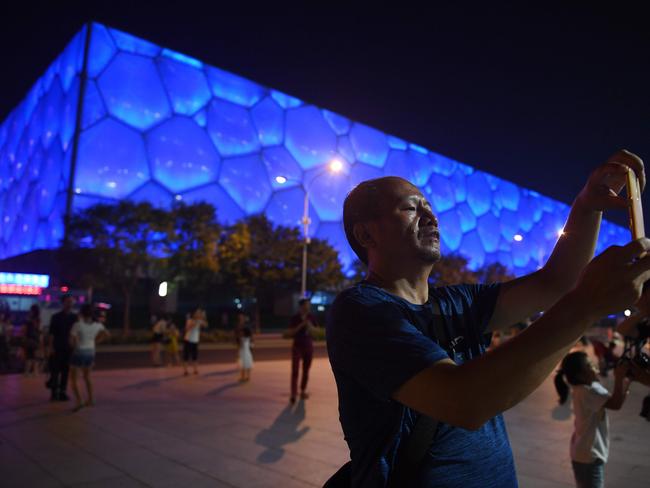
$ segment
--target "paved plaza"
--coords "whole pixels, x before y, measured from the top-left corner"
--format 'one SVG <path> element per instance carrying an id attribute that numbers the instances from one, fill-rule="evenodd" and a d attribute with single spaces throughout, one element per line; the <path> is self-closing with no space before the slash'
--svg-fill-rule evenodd
<path id="1" fill-rule="evenodd" d="M 72 403 L 48 403 L 42 377 L 0 376 L 0 487 L 133 487 L 138 486 L 183 487 L 319 487 L 348 457 L 338 421 L 336 389 L 327 359 L 316 359 L 312 369 L 311 398 L 292 407 L 288 403 L 289 362 L 285 360 L 257 361 L 250 384 L 237 383 L 235 365 L 217 364 L 202 366 L 199 376 L 183 377 L 178 369 L 152 368 L 96 371 L 95 376 L 97 406 L 72 413 Z M 506 415 L 522 488 L 561 488 L 573 486 L 568 451 L 572 422 L 570 407 L 556 407 L 556 398 L 550 378 L 533 395 Z M 608 487 L 638 488 L 650 486 L 650 423 L 639 417 L 640 403 L 647 389 L 635 384 L 625 406 L 620 412 L 611 412 L 612 452 L 607 469 Z"/>

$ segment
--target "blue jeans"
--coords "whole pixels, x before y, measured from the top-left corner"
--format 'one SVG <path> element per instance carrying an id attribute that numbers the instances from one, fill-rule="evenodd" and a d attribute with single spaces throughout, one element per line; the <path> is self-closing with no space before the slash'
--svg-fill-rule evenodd
<path id="1" fill-rule="evenodd" d="M 95 354 L 93 350 L 88 351 L 84 350 L 76 350 L 72 355 L 70 363 L 72 366 L 79 367 L 91 367 L 94 362 Z"/>
<path id="2" fill-rule="evenodd" d="M 572 465 L 577 488 L 604 488 L 604 483 L 605 479 L 604 472 L 605 463 L 601 460 L 597 460 L 591 463 L 583 463 L 572 461 Z"/>

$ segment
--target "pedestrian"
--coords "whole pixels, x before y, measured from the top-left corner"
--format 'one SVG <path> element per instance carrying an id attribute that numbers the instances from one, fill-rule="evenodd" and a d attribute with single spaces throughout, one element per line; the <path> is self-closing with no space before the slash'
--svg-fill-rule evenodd
<path id="1" fill-rule="evenodd" d="M 153 366 L 157 367 L 162 365 L 161 358 L 161 353 L 166 331 L 167 323 L 164 315 L 159 315 L 152 327 L 153 336 L 152 339 L 152 344 L 151 357 Z"/>
<path id="2" fill-rule="evenodd" d="M 207 322 L 205 312 L 202 308 L 197 308 L 191 316 L 186 322 L 184 337 L 183 360 L 184 375 L 188 376 L 188 362 L 192 361 L 194 375 L 198 375 L 198 345 L 199 345 L 201 329 L 207 327 Z"/>
<path id="3" fill-rule="evenodd" d="M 243 310 L 239 310 L 236 314 L 234 332 L 234 336 L 235 342 L 238 346 L 242 336 L 244 328 L 248 326 L 249 322 L 249 319 L 247 315 Z"/>
<path id="4" fill-rule="evenodd" d="M 166 346 L 165 344 L 168 366 L 175 366 L 180 365 L 179 346 L 178 341 L 180 333 L 172 319 L 168 315 L 167 319 L 166 338 Z"/>
<path id="5" fill-rule="evenodd" d="M 23 348 L 25 361 L 24 374 L 27 376 L 32 376 L 39 372 L 39 362 L 37 357 L 37 353 L 40 349 L 41 337 L 41 329 L 40 308 L 36 303 L 30 307 L 28 315 L 23 328 Z"/>
<path id="6" fill-rule="evenodd" d="M 109 336 L 109 334 L 103 323 L 93 320 L 93 310 L 91 304 L 85 304 L 80 308 L 79 319 L 73 326 L 70 333 L 70 342 L 73 352 L 71 358 L 71 374 L 72 386 L 76 402 L 74 411 L 78 411 L 85 406 L 94 406 L 93 388 L 90 374 L 95 358 L 96 343 Z M 80 370 L 82 374 L 86 388 L 87 396 L 86 403 L 82 402 L 77 380 Z"/>
<path id="7" fill-rule="evenodd" d="M 300 398 L 304 400 L 310 398 L 307 389 L 310 369 L 313 357 L 313 342 L 311 333 L 317 325 L 316 319 L 310 311 L 311 304 L 309 299 L 304 298 L 299 301 L 299 309 L 298 313 L 291 317 L 288 331 L 288 335 L 293 338 L 292 349 L 290 403 L 295 403 L 298 391 L 298 379 L 301 361 L 302 363 L 302 375 L 300 383 Z"/>
<path id="8" fill-rule="evenodd" d="M 623 336 L 626 342 L 632 346 L 629 350 L 633 355 L 632 358 L 630 372 L 633 380 L 650 387 L 650 368 L 649 364 L 650 356 L 650 282 L 645 282 L 643 294 L 636 304 L 637 312 L 636 312 L 616 326 L 616 332 Z M 648 421 L 650 421 L 650 394 L 643 399 L 640 415 Z"/>
<path id="9" fill-rule="evenodd" d="M 575 414 L 574 431 L 571 438 L 570 453 L 577 488 L 604 488 L 604 471 L 609 453 L 609 422 L 606 409 L 619 410 L 622 406 L 627 395 L 630 381 L 626 376 L 630 363 L 622 362 L 614 370 L 615 384 L 612 396 L 603 385 L 597 381 L 599 372 L 585 352 L 577 351 L 568 354 L 562 361 L 561 368 L 555 376 L 555 386 L 560 398 L 560 404 L 564 404 L 568 398 L 569 388 L 564 381 L 564 377 L 571 386 L 573 409 Z"/>
<path id="10" fill-rule="evenodd" d="M 1 311 L 0 314 L 0 371 L 10 371 L 9 345 L 12 329 L 12 325 L 10 319 L 10 313 L 7 311 Z"/>
<path id="11" fill-rule="evenodd" d="M 62 303 L 62 310 L 53 315 L 51 319 L 49 330 L 48 350 L 51 357 L 50 363 L 51 367 L 51 374 L 50 378 L 46 384 L 51 390 L 50 401 L 68 401 L 67 386 L 70 360 L 72 352 L 70 341 L 70 331 L 77 320 L 77 316 L 72 309 L 74 305 L 74 299 L 72 295 L 66 294 L 61 297 Z"/>
<path id="12" fill-rule="evenodd" d="M 253 365 L 253 358 L 251 349 L 253 344 L 253 335 L 250 327 L 247 326 L 243 328 L 241 337 L 239 339 L 239 363 L 240 375 L 239 382 L 245 382 L 250 381 L 250 376 Z"/>

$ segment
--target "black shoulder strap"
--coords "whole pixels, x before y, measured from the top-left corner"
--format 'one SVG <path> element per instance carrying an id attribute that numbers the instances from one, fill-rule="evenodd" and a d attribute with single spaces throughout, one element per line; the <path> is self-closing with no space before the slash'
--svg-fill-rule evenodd
<path id="1" fill-rule="evenodd" d="M 421 414 L 418 418 L 412 432 L 402 445 L 398 451 L 396 463 L 388 481 L 387 488 L 400 488 L 409 486 L 413 476 L 426 454 L 436 434 L 439 422 L 425 415 Z M 449 340 L 441 318 L 433 320 L 433 327 L 436 338 L 439 344 L 443 349 L 448 350 Z"/>

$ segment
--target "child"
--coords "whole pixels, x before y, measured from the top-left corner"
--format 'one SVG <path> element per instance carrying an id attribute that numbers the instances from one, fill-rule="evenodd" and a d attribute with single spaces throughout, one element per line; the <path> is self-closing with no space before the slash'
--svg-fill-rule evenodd
<path id="1" fill-rule="evenodd" d="M 169 318 L 168 323 L 166 331 L 166 350 L 168 361 L 168 366 L 176 365 L 175 366 L 180 364 L 179 350 L 179 346 L 178 341 L 180 334 L 178 329 L 174 323 Z"/>
<path id="2" fill-rule="evenodd" d="M 162 365 L 161 360 L 161 351 L 164 340 L 167 324 L 164 316 L 157 319 L 152 328 L 153 335 L 152 340 L 152 349 L 151 354 L 152 362 L 153 366 L 157 367 Z"/>
<path id="3" fill-rule="evenodd" d="M 615 384 L 612 396 L 597 380 L 598 371 L 585 352 L 579 351 L 569 353 L 563 360 L 561 367 L 555 378 L 555 385 L 560 398 L 560 404 L 565 403 L 570 389 L 563 380 L 564 376 L 572 387 L 573 406 L 575 415 L 574 430 L 571 440 L 571 458 L 577 488 L 604 488 L 604 466 L 607 461 L 609 450 L 609 423 L 606 409 L 617 410 L 621 408 L 627 394 L 630 380 L 626 378 L 628 363 L 621 363 L 614 369 Z"/>
<path id="4" fill-rule="evenodd" d="M 110 335 L 102 323 L 93 320 L 93 311 L 91 305 L 86 304 L 81 307 L 79 315 L 79 320 L 73 326 L 70 333 L 70 339 L 73 352 L 71 359 L 71 377 L 73 390 L 77 404 L 73 411 L 78 411 L 85 405 L 82 401 L 77 382 L 78 371 L 81 370 L 83 375 L 88 397 L 85 406 L 94 406 L 92 383 L 90 377 L 90 371 L 94 363 L 95 353 L 95 345 L 96 341 L 100 341 Z"/>
<path id="5" fill-rule="evenodd" d="M 250 380 L 250 374 L 253 364 L 253 359 L 251 350 L 252 340 L 252 330 L 247 326 L 243 328 L 241 336 L 238 340 L 239 344 L 239 355 L 240 377 L 239 381 L 246 382 Z"/>

